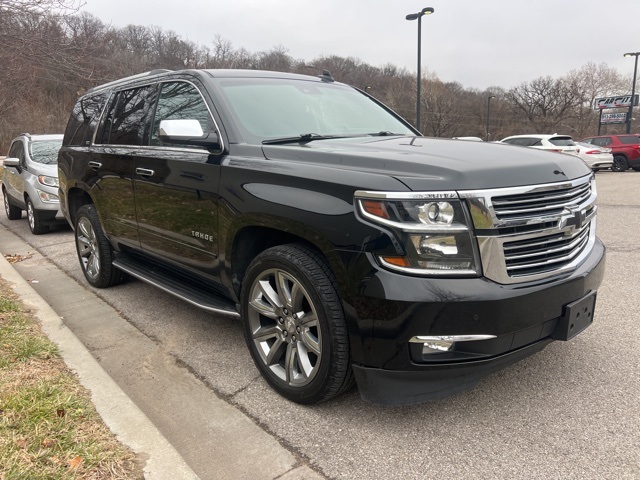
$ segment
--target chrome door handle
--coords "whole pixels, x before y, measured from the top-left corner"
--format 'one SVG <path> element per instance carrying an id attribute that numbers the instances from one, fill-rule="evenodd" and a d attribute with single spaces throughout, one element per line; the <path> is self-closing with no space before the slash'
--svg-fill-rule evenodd
<path id="1" fill-rule="evenodd" d="M 88 166 L 92 168 L 93 170 L 97 170 L 101 168 L 102 164 L 98 162 L 94 161 L 89 161 L 88 164 Z"/>
<path id="2" fill-rule="evenodd" d="M 142 168 L 136 168 L 135 170 L 136 174 L 140 175 L 141 176 L 153 176 L 155 172 L 153 170 Z"/>

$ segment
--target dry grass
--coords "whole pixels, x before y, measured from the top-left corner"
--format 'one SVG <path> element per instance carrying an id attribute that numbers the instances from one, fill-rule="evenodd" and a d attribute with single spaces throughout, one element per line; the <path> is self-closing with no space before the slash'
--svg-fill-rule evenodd
<path id="1" fill-rule="evenodd" d="M 41 331 L 37 322 L 32 319 L 9 289 L 7 283 L 0 279 L 0 480 L 19 479 L 143 479 L 142 468 L 134 454 L 121 445 L 102 421 L 91 402 L 89 393 L 80 385 L 77 378 L 66 366 L 60 357 L 56 347 Z"/>

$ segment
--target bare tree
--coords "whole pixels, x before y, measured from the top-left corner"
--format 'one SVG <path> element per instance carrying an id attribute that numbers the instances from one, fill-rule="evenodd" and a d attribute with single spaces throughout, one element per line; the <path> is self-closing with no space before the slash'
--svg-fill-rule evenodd
<path id="1" fill-rule="evenodd" d="M 537 133 L 550 133 L 565 119 L 573 115 L 574 109 L 584 101 L 574 84 L 563 79 L 555 79 L 548 76 L 538 78 L 530 82 L 525 82 L 509 91 L 506 96 L 507 100 L 511 103 L 515 111 L 523 115 Z"/>
<path id="2" fill-rule="evenodd" d="M 86 3 L 81 0 L 0 0 L 0 12 L 5 13 L 23 13 L 27 12 L 34 13 L 50 13 L 54 10 L 60 14 L 66 13 L 67 14 L 76 12 Z"/>

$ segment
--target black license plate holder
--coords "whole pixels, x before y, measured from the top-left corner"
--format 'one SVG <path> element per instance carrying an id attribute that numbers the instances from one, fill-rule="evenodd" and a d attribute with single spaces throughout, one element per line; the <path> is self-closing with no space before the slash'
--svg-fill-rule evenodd
<path id="1" fill-rule="evenodd" d="M 557 340 L 566 341 L 576 336 L 590 325 L 593 321 L 596 299 L 596 292 L 594 290 L 582 298 L 566 305 L 564 311 L 563 315 L 558 322 L 556 329 L 551 337 Z"/>

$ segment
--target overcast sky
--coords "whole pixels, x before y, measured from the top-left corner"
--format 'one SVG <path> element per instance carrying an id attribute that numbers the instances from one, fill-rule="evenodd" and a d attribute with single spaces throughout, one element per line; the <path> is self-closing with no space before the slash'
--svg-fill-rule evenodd
<path id="1" fill-rule="evenodd" d="M 243 0 L 87 0 L 83 10 L 118 28 L 130 24 L 162 27 L 198 44 L 210 46 L 217 33 L 230 42 L 234 48 L 244 48 L 253 53 L 268 50 L 275 46 L 283 46 L 293 58 L 310 61 L 321 55 L 351 56 L 375 66 L 391 63 L 415 73 L 417 65 L 417 21 L 406 21 L 405 16 L 431 5 L 436 13 L 422 18 L 422 66 L 444 81 L 458 81 L 465 87 L 484 89 L 497 85 L 507 89 L 542 76 L 559 77 L 590 62 L 606 64 L 629 76 L 633 73 L 633 58 L 623 58 L 623 53 L 640 51 L 640 0 L 426 0 Z"/>

